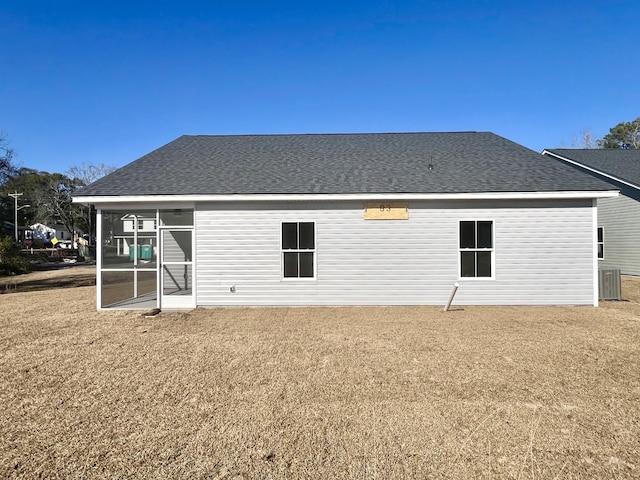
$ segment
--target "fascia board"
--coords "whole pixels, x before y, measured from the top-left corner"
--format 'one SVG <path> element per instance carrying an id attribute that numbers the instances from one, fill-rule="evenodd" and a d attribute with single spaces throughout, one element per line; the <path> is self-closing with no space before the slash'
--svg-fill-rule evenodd
<path id="1" fill-rule="evenodd" d="M 617 197 L 620 191 L 612 189 L 604 191 L 568 191 L 546 192 L 497 192 L 473 193 L 391 194 L 387 193 L 375 194 L 254 194 L 196 195 L 134 195 L 112 196 L 77 196 L 72 198 L 74 203 L 110 204 L 133 203 L 157 204 L 163 203 L 202 202 L 269 202 L 340 201 L 359 201 L 446 200 L 520 200 L 543 199 L 585 199 Z"/>

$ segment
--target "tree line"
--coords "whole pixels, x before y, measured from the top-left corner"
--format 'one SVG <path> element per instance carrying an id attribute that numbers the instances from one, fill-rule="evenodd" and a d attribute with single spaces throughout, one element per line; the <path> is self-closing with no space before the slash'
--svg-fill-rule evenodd
<path id="1" fill-rule="evenodd" d="M 598 144 L 601 148 L 614 149 L 640 149 L 640 116 L 634 120 L 627 122 L 622 122 L 611 128 L 609 133 L 600 140 Z"/>
<path id="2" fill-rule="evenodd" d="M 22 193 L 18 200 L 20 205 L 30 206 L 19 210 L 18 226 L 29 226 L 39 222 L 46 225 L 61 224 L 70 233 L 80 230 L 92 236 L 95 231 L 95 210 L 89 205 L 72 203 L 72 196 L 75 192 L 103 176 L 115 170 L 112 166 L 83 163 L 70 169 L 65 173 L 51 173 L 24 167 L 17 167 L 13 162 L 14 154 L 5 136 L 0 136 L 0 216 L 1 226 L 6 221 L 14 223 L 15 207 L 14 199 L 8 195 L 15 192 Z"/>
<path id="3" fill-rule="evenodd" d="M 590 131 L 581 132 L 579 139 L 574 139 L 573 144 L 573 148 L 585 148 L 589 149 L 593 148 L 610 149 L 640 149 L 640 116 L 634 120 L 619 123 L 610 129 L 608 133 L 601 139 L 594 140 Z"/>

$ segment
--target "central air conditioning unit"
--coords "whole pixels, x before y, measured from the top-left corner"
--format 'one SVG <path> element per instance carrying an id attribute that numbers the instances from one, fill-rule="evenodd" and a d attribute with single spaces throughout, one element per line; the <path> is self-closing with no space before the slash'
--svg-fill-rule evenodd
<path id="1" fill-rule="evenodd" d="M 604 300 L 622 300 L 621 293 L 621 275 L 619 269 L 599 269 L 599 299 Z"/>

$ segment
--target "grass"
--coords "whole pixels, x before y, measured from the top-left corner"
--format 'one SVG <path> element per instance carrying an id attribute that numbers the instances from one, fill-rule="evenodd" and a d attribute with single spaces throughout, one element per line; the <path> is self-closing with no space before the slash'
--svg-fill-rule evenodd
<path id="1" fill-rule="evenodd" d="M 0 475 L 9 478 L 497 478 L 518 479 L 640 478 L 640 304 L 635 301 L 606 303 L 601 307 L 458 307 L 446 313 L 435 307 L 339 308 L 198 309 L 189 313 L 145 318 L 134 312 L 94 312 L 94 286 L 0 295 L 0 406 Z M 624 292 L 640 292 L 636 283 L 626 279 Z"/>

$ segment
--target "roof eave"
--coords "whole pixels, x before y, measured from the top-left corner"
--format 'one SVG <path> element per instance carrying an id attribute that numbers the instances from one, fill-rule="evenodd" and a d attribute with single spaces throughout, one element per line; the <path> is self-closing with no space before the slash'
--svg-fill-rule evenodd
<path id="1" fill-rule="evenodd" d="M 307 201 L 370 201 L 387 200 L 391 201 L 410 200 L 516 200 L 543 199 L 588 199 L 617 197 L 620 191 L 612 189 L 600 191 L 563 191 L 541 192 L 490 192 L 468 193 L 389 193 L 325 194 L 224 194 L 164 195 L 133 195 L 107 196 L 101 195 L 73 196 L 73 203 L 86 203 L 106 205 L 110 204 L 137 203 L 149 204 L 183 202 L 265 202 L 286 201 L 290 202 Z"/>
<path id="2" fill-rule="evenodd" d="M 601 176 L 625 185 L 640 191 L 640 186 L 620 178 L 614 175 L 609 174 L 603 171 L 559 154 L 546 149 L 544 149 L 541 154 L 545 155 L 550 156 L 583 169 L 594 173 Z"/>

